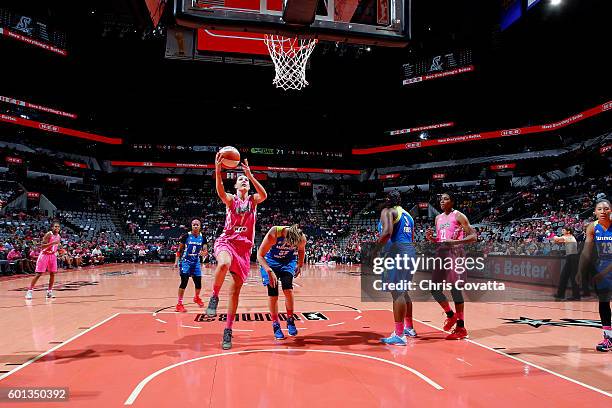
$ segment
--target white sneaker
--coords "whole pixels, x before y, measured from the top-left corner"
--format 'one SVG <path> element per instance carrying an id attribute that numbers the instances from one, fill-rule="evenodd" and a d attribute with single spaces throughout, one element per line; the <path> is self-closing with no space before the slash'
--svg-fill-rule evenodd
<path id="1" fill-rule="evenodd" d="M 407 344 L 407 339 L 405 335 L 399 336 L 394 332 L 387 338 L 384 338 L 380 339 L 381 342 L 386 344 L 393 345 L 402 346 L 406 346 Z"/>
<path id="2" fill-rule="evenodd" d="M 33 296 L 32 291 L 33 290 L 27 290 L 25 297 L 25 299 L 30 300 L 31 300 Z"/>
<path id="3" fill-rule="evenodd" d="M 46 297 L 49 298 L 55 298 L 55 297 L 52 290 L 47 290 Z"/>
<path id="4" fill-rule="evenodd" d="M 406 327 L 405 326 L 403 334 L 407 337 L 417 337 L 417 334 L 414 328 L 410 328 Z"/>

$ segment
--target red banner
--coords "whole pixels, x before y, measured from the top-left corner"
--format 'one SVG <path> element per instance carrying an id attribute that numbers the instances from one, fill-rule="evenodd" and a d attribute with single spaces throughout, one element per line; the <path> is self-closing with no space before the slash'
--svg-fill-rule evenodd
<path id="1" fill-rule="evenodd" d="M 40 193 L 38 192 L 28 192 L 27 194 L 27 198 L 35 200 L 40 198 Z"/>
<path id="2" fill-rule="evenodd" d="M 495 171 L 508 169 L 512 169 L 516 168 L 516 163 L 508 163 L 504 164 L 500 164 L 492 165 L 490 167 L 491 170 Z"/>
<path id="3" fill-rule="evenodd" d="M 19 106 L 21 106 L 54 114 L 74 119 L 78 118 L 76 114 L 62 111 L 36 104 L 32 104 L 28 102 L 6 97 L 4 96 L 0 96 L 0 102 L 10 103 Z"/>
<path id="4" fill-rule="evenodd" d="M 174 168 L 210 169 L 216 168 L 213 164 L 181 163 L 153 162 L 143 162 L 121 161 L 111 161 L 111 166 L 122 167 L 151 167 Z M 285 172 L 312 173 L 343 174 L 352 174 L 357 175 L 361 174 L 360 170 L 325 169 L 319 168 L 294 168 L 284 167 L 262 166 L 250 166 L 251 170 L 258 171 Z"/>
<path id="5" fill-rule="evenodd" d="M 83 163 L 74 162 L 70 161 L 64 161 L 64 164 L 69 167 L 79 168 L 83 169 L 87 169 L 88 167 L 88 165 Z"/>
<path id="6" fill-rule="evenodd" d="M 299 184 L 300 187 L 312 187 L 312 182 L 310 181 L 300 181 Z"/>
<path id="7" fill-rule="evenodd" d="M 107 137 L 85 132 L 61 127 L 44 123 L 12 116 L 4 114 L 0 114 L 0 122 L 12 123 L 13 124 L 38 129 L 49 132 L 57 133 L 84 139 L 91 140 L 98 142 L 117 145 L 123 143 L 122 138 L 115 138 Z"/>
<path id="8" fill-rule="evenodd" d="M 389 174 L 379 175 L 379 179 L 382 180 L 399 178 L 400 177 L 400 173 L 393 173 Z"/>
<path id="9" fill-rule="evenodd" d="M 475 70 L 475 65 L 469 65 L 469 66 L 441 72 L 429 75 L 419 76 L 413 78 L 407 79 L 403 81 L 403 85 L 408 85 L 429 80 L 437 79 L 450 76 L 453 76 L 468 72 L 471 72 Z"/>
<path id="10" fill-rule="evenodd" d="M 202 169 L 213 169 L 216 167 L 212 164 L 186 163 L 178 163 L 156 162 L 143 162 L 121 161 L 111 161 L 111 166 L 122 167 L 149 167 L 172 168 L 179 168 Z"/>
<path id="11" fill-rule="evenodd" d="M 23 164 L 23 159 L 17 157 L 13 157 L 7 156 L 5 159 L 7 163 L 16 164 Z"/>
<path id="12" fill-rule="evenodd" d="M 63 56 L 67 56 L 68 54 L 67 50 L 62 49 L 54 46 L 45 42 L 34 39 L 28 36 L 25 36 L 8 29 L 0 27 L 0 36 L 3 35 L 9 38 L 24 42 L 55 53 L 59 54 Z"/>
<path id="13" fill-rule="evenodd" d="M 418 205 L 419 209 L 427 209 L 429 207 L 429 203 L 425 202 L 419 202 Z"/>
<path id="14" fill-rule="evenodd" d="M 411 133 L 424 131 L 443 128 L 451 127 L 456 124 L 453 122 L 448 122 L 444 123 L 422 126 L 413 128 L 401 129 L 397 130 L 389 131 L 390 135 L 394 135 Z"/>
<path id="15" fill-rule="evenodd" d="M 504 137 L 537 133 L 542 133 L 560 129 L 612 109 L 612 101 L 600 105 L 555 123 L 520 128 L 499 130 L 475 134 L 456 136 L 391 145 L 368 148 L 361 148 L 353 149 L 352 153 L 356 155 L 366 155 L 387 152 L 421 148 L 483 140 L 494 139 Z"/>
<path id="16" fill-rule="evenodd" d="M 437 180 L 441 180 L 447 177 L 445 173 L 436 173 L 432 175 L 432 179 Z"/>
<path id="17" fill-rule="evenodd" d="M 612 144 L 604 146 L 602 146 L 599 151 L 600 151 L 600 154 L 604 154 L 612 150 Z"/>
<path id="18" fill-rule="evenodd" d="M 298 168 L 284 167 L 262 166 L 251 166 L 252 170 L 268 171 L 279 172 L 286 172 L 309 173 L 315 173 L 338 174 L 346 174 L 357 175 L 362 174 L 360 170 L 331 169 L 317 168 Z"/>

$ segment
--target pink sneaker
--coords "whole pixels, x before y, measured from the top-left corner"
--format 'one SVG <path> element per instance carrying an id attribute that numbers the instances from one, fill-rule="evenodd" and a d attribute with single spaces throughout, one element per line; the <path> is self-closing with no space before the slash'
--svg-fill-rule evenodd
<path id="1" fill-rule="evenodd" d="M 612 340 L 608 337 L 604 337 L 604 339 L 596 346 L 596 350 L 601 352 L 605 352 L 612 351 Z"/>

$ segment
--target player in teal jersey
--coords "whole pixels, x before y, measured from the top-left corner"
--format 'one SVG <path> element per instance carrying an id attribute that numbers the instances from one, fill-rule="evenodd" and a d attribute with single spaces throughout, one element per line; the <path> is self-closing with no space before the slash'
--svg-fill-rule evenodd
<path id="1" fill-rule="evenodd" d="M 598 256 L 598 260 L 595 264 L 596 273 L 593 278 L 595 289 L 599 302 L 599 310 L 603 331 L 603 340 L 596 347 L 597 351 L 605 352 L 612 351 L 612 324 L 611 320 L 612 311 L 610 307 L 610 303 L 612 292 L 612 235 L 611 206 L 609 200 L 603 199 L 597 201 L 595 208 L 594 214 L 597 220 L 589 224 L 586 230 L 586 238 L 584 248 L 581 254 L 579 265 L 579 271 L 576 280 L 580 282 L 582 274 L 587 272 L 585 270 L 590 263 L 594 245 Z"/>
<path id="2" fill-rule="evenodd" d="M 413 258 L 417 255 L 413 245 L 415 224 L 411 215 L 401 207 L 401 197 L 399 192 L 394 190 L 387 195 L 381 214 L 379 224 L 380 236 L 374 248 L 376 256 L 394 259 L 398 256 L 402 257 L 406 255 Z M 387 338 L 380 339 L 382 343 L 403 346 L 407 344 L 407 336 L 416 337 L 416 332 L 413 327 L 412 314 L 412 303 L 408 291 L 392 290 L 394 320 L 395 324 L 395 331 Z M 401 265 L 396 265 L 383 273 L 383 282 L 390 284 L 402 283 L 402 281 L 411 281 L 415 271 L 407 269 L 400 269 Z"/>
<path id="3" fill-rule="evenodd" d="M 262 278 L 262 283 L 267 286 L 270 312 L 273 322 L 273 331 L 276 339 L 284 339 L 278 318 L 278 300 L 279 292 L 278 287 L 280 282 L 285 297 L 287 316 L 287 329 L 290 336 L 296 336 L 298 332 L 294 322 L 293 278 L 299 276 L 305 256 L 306 237 L 295 223 L 292 227 L 280 226 L 273 226 L 267 233 L 258 250 L 257 258 L 260 265 L 260 271 Z"/>
<path id="4" fill-rule="evenodd" d="M 195 295 L 193 300 L 198 306 L 202 307 L 205 305 L 199 295 L 201 290 L 201 276 L 200 255 L 202 251 L 206 252 L 203 235 L 201 233 L 201 222 L 197 217 L 191 220 L 191 232 L 183 235 L 180 239 L 179 249 L 176 254 L 175 266 L 179 268 L 181 282 L 178 291 L 178 301 L 176 308 L 176 312 L 186 312 L 183 302 L 184 292 L 191 275 L 195 286 Z"/>

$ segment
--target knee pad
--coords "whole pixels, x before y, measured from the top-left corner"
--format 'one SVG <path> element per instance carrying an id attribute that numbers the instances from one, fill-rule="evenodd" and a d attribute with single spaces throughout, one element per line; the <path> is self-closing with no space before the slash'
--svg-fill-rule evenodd
<path id="1" fill-rule="evenodd" d="M 202 285 L 201 280 L 202 279 L 201 276 L 193 276 L 192 278 L 196 289 L 201 289 Z"/>
<path id="2" fill-rule="evenodd" d="M 190 276 L 181 274 L 180 279 L 181 277 L 181 282 L 179 286 L 179 288 L 184 289 L 186 289 L 189 279 L 189 277 Z"/>

